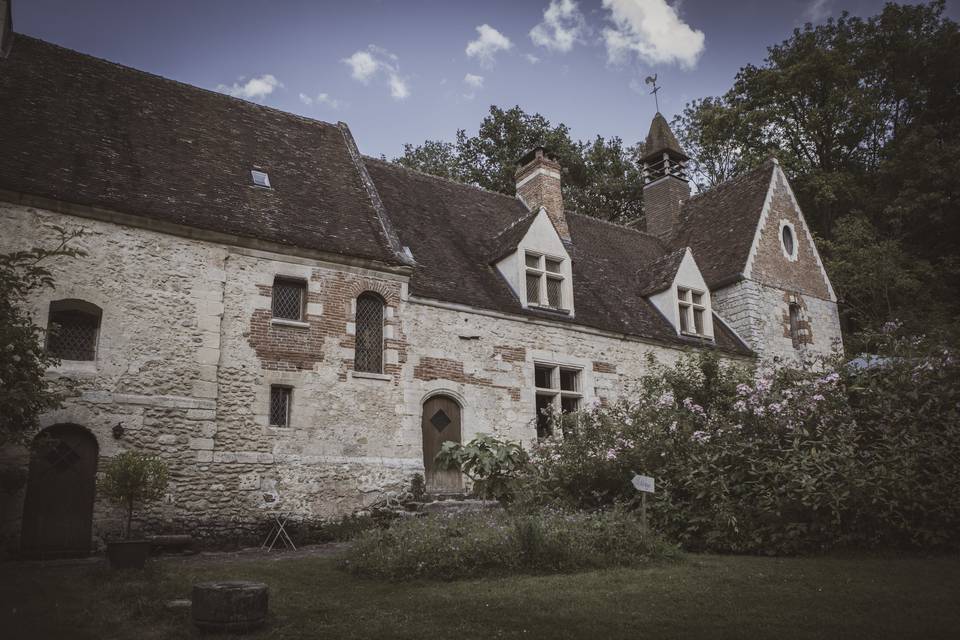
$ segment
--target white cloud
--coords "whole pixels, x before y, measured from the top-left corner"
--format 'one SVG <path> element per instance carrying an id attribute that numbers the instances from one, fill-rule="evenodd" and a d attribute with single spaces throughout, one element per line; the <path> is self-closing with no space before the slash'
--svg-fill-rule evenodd
<path id="1" fill-rule="evenodd" d="M 468 100 L 473 100 L 478 90 L 483 88 L 485 80 L 483 76 L 469 73 L 466 73 L 463 79 L 463 83 L 467 86 L 467 90 L 463 95 L 464 98 Z"/>
<path id="2" fill-rule="evenodd" d="M 380 64 L 369 51 L 358 51 L 342 61 L 351 68 L 351 74 L 354 79 L 362 82 L 367 83 L 370 79 L 380 68 Z"/>
<path id="3" fill-rule="evenodd" d="M 603 31 L 609 62 L 623 62 L 633 53 L 642 61 L 648 64 L 679 63 L 682 67 L 693 68 L 704 49 L 704 33 L 691 27 L 680 19 L 675 8 L 669 5 L 666 0 L 603 0 L 603 7 L 610 12 L 609 19 L 614 26 Z"/>
<path id="4" fill-rule="evenodd" d="M 582 41 L 582 37 L 586 31 L 586 24 L 584 18 L 577 5 L 573 0 L 552 0 L 543 14 L 543 20 L 531 29 L 529 35 L 534 44 L 554 51 L 563 52 L 569 52 L 577 42 Z"/>
<path id="5" fill-rule="evenodd" d="M 531 64 L 536 64 L 540 62 L 540 58 L 532 54 L 526 53 L 528 54 L 524 54 L 525 59 Z"/>
<path id="6" fill-rule="evenodd" d="M 216 87 L 216 91 L 235 97 L 251 100 L 260 100 L 271 94 L 276 88 L 285 86 L 276 77 L 271 74 L 265 74 L 257 77 L 251 78 L 245 82 L 242 76 L 237 83 L 229 86 L 221 84 Z"/>
<path id="7" fill-rule="evenodd" d="M 831 15 L 832 11 L 829 5 L 831 0 L 812 0 L 805 9 L 803 14 L 805 19 L 810 22 L 815 24 L 821 22 L 826 18 Z"/>
<path id="8" fill-rule="evenodd" d="M 406 99 L 410 94 L 409 88 L 406 80 L 395 74 L 391 74 L 389 78 L 389 84 L 391 92 L 391 97 L 398 100 Z"/>
<path id="9" fill-rule="evenodd" d="M 483 87 L 484 81 L 484 77 L 478 75 L 467 73 L 464 78 L 463 82 L 469 87 L 473 89 L 479 89 Z"/>
<path id="10" fill-rule="evenodd" d="M 328 93 L 319 93 L 316 97 L 312 97 L 300 92 L 299 98 L 302 103 L 309 106 L 316 104 L 319 105 L 325 105 L 333 109 L 338 109 L 341 105 L 340 101 L 331 97 Z"/>
<path id="11" fill-rule="evenodd" d="M 483 24 L 475 28 L 478 33 L 478 38 L 469 42 L 465 50 L 468 57 L 477 58 L 483 66 L 493 66 L 495 55 L 499 52 L 511 49 L 513 45 L 509 39 L 497 30 L 487 24 Z"/>
<path id="12" fill-rule="evenodd" d="M 397 100 L 405 100 L 410 94 L 408 79 L 402 76 L 399 69 L 399 58 L 385 49 L 372 44 L 365 50 L 360 50 L 341 61 L 351 69 L 351 77 L 365 84 L 369 83 L 371 79 L 378 77 L 385 77 L 392 97 Z"/>

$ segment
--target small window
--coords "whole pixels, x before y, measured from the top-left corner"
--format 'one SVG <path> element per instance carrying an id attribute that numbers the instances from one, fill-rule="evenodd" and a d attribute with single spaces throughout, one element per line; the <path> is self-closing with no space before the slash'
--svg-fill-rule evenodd
<path id="1" fill-rule="evenodd" d="M 538 306 L 556 309 L 563 309 L 567 307 L 563 292 L 564 278 L 562 274 L 562 266 L 563 260 L 527 253 L 525 258 L 526 270 L 526 298 L 528 306 Z"/>
<path id="2" fill-rule="evenodd" d="M 694 334 L 700 336 L 705 336 L 705 316 L 706 312 L 705 299 L 706 293 L 678 287 L 677 291 L 679 328 L 681 333 Z"/>
<path id="3" fill-rule="evenodd" d="M 794 349 L 801 347 L 800 323 L 800 306 L 796 303 L 789 303 L 789 329 Z"/>
<path id="4" fill-rule="evenodd" d="M 786 258 L 792 261 L 797 259 L 797 247 L 794 229 L 792 224 L 786 221 L 781 221 L 781 235 L 782 249 Z"/>
<path id="5" fill-rule="evenodd" d="M 582 397 L 580 390 L 580 382 L 581 370 L 576 368 L 563 367 L 555 365 L 537 364 L 535 368 L 535 388 L 536 398 L 535 407 L 537 415 L 537 433 L 540 438 L 552 436 L 552 430 L 545 412 L 551 408 L 555 411 L 566 413 L 577 412 L 580 408 Z"/>
<path id="6" fill-rule="evenodd" d="M 271 386 L 270 405 L 270 425 L 277 427 L 288 427 L 290 424 L 290 417 L 292 390 L 290 387 L 282 386 Z"/>
<path id="7" fill-rule="evenodd" d="M 81 300 L 62 300 L 50 303 L 47 339 L 47 350 L 50 355 L 63 360 L 80 361 L 92 361 L 96 359 L 96 351 L 101 320 L 101 309 L 95 305 Z"/>
<path id="8" fill-rule="evenodd" d="M 274 318 L 296 321 L 302 321 L 304 317 L 304 310 L 306 282 L 297 280 L 277 278 L 274 282 L 272 293 L 272 309 Z"/>
<path id="9" fill-rule="evenodd" d="M 383 361 L 383 334 L 384 300 L 376 294 L 368 292 L 358 296 L 356 303 L 356 334 L 354 368 L 357 372 L 382 373 Z"/>
<path id="10" fill-rule="evenodd" d="M 251 170 L 251 177 L 254 185 L 259 187 L 266 188 L 271 188 L 268 174 L 265 172 L 257 170 Z"/>

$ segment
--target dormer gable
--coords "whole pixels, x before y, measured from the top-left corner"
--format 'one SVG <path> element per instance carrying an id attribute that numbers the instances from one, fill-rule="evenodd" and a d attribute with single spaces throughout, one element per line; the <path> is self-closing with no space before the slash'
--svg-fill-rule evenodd
<path id="1" fill-rule="evenodd" d="M 685 247 L 665 256 L 652 265 L 649 273 L 641 274 L 641 291 L 671 324 L 678 335 L 714 340 L 713 314 L 710 291 L 689 247 Z"/>
<path id="2" fill-rule="evenodd" d="M 497 269 L 506 281 L 524 309 L 539 309 L 563 313 L 572 317 L 574 313 L 574 296 L 572 266 L 569 253 L 545 208 L 541 207 L 538 211 L 523 219 L 500 234 L 500 240 L 505 242 L 499 246 L 494 262 Z"/>

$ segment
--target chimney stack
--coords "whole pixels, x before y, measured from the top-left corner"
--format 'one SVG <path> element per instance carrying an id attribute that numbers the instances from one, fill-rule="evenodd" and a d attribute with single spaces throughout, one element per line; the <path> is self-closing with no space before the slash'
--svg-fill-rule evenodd
<path id="1" fill-rule="evenodd" d="M 516 172 L 516 195 L 533 212 L 541 207 L 545 209 L 558 234 L 564 242 L 569 242 L 571 238 L 564 214 L 561 187 L 561 165 L 549 157 L 543 147 L 536 147 L 521 158 L 518 162 L 518 168 Z"/>
<path id="2" fill-rule="evenodd" d="M 11 6 L 12 0 L 0 0 L 0 59 L 6 58 L 12 45 L 13 36 L 12 27 L 12 11 Z"/>
<path id="3" fill-rule="evenodd" d="M 644 155 L 641 159 L 644 183 L 643 200 L 647 231 L 665 240 L 671 237 L 679 224 L 682 205 L 690 196 L 685 163 L 689 158 L 681 148 L 664 117 L 658 112 L 653 119 L 644 147 Z"/>

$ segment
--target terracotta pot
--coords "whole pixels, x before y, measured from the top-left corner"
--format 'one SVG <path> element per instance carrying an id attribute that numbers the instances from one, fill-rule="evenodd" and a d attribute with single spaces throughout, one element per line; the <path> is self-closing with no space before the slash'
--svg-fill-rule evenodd
<path id="1" fill-rule="evenodd" d="M 115 569 L 124 569 L 131 568 L 142 569 L 146 561 L 149 556 L 151 545 L 150 541 L 144 540 L 131 540 L 127 541 L 107 542 L 107 554 L 111 567 Z"/>

